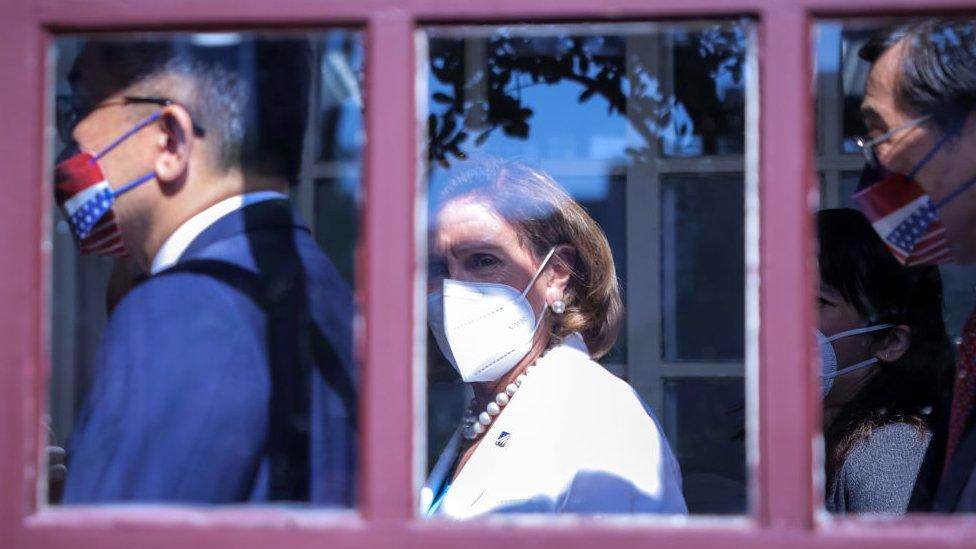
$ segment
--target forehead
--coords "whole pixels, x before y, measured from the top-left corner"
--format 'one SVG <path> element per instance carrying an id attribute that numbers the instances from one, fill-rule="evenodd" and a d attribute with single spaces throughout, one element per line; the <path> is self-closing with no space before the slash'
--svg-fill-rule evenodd
<path id="1" fill-rule="evenodd" d="M 475 198 L 460 198 L 448 202 L 437 212 L 434 238 L 436 247 L 443 254 L 458 245 L 480 243 L 505 246 L 503 245 L 518 244 L 517 234 L 513 226 L 482 201 Z"/>
<path id="2" fill-rule="evenodd" d="M 900 41 L 888 49 L 872 64 L 865 87 L 865 93 L 861 109 L 867 114 L 876 114 L 883 117 L 894 116 L 908 116 L 901 109 L 896 98 L 897 85 L 901 76 L 901 65 L 905 47 L 904 41 Z"/>

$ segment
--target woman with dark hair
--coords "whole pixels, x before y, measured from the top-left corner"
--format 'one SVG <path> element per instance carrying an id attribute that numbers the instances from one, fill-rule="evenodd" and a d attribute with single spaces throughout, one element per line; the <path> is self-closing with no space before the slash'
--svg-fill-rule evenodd
<path id="1" fill-rule="evenodd" d="M 430 327 L 442 353 L 472 390 L 474 396 L 465 419 L 435 465 L 422 494 L 423 513 L 459 519 L 500 512 L 573 513 L 686 513 L 678 465 L 653 414 L 631 387 L 595 362 L 612 348 L 621 322 L 622 306 L 611 250 L 603 231 L 578 203 L 545 173 L 515 162 L 483 161 L 451 180 L 436 196 L 432 214 L 430 286 L 428 313 Z"/>
<path id="2" fill-rule="evenodd" d="M 827 509 L 834 512 L 875 512 L 904 513 L 934 428 L 945 413 L 948 379 L 953 366 L 953 351 L 943 323 L 941 278 L 936 267 L 902 267 L 877 236 L 867 219 L 854 209 L 822 210 L 817 217 L 820 254 L 819 336 L 824 374 L 824 418 Z"/>

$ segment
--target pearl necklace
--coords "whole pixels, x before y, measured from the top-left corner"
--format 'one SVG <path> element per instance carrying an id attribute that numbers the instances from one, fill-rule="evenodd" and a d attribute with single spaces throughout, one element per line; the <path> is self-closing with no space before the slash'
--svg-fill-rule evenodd
<path id="1" fill-rule="evenodd" d="M 486 409 L 476 417 L 472 408 L 475 402 L 474 398 L 469 405 L 462 420 L 464 425 L 462 432 L 464 438 L 470 441 L 475 439 L 485 432 L 494 420 L 500 413 L 502 408 L 506 406 L 514 395 L 526 380 L 528 375 L 532 373 L 536 367 L 534 362 L 511 383 L 507 385 L 504 391 L 496 394 L 494 401 L 487 404 Z"/>

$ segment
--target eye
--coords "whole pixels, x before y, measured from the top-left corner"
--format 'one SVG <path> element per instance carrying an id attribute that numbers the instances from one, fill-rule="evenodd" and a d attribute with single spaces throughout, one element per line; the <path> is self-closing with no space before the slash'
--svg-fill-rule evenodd
<path id="1" fill-rule="evenodd" d="M 821 307 L 831 307 L 835 305 L 832 301 L 829 300 L 822 296 L 818 296 L 818 305 Z"/>
<path id="2" fill-rule="evenodd" d="M 473 253 L 465 261 L 465 268 L 473 270 L 481 270 L 493 268 L 501 263 L 500 259 L 493 255 L 486 253 Z"/>

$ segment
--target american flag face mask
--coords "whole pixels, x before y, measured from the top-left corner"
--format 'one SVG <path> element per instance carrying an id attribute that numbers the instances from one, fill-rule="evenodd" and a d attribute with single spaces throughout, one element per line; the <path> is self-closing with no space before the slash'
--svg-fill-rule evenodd
<path id="1" fill-rule="evenodd" d="M 154 178 L 155 174 L 151 172 L 116 189 L 111 187 L 98 161 L 126 139 L 158 119 L 161 113 L 157 112 L 143 120 L 96 154 L 80 152 L 57 164 L 55 168 L 55 199 L 62 211 L 83 254 L 112 255 L 125 255 L 126 251 L 112 206 L 120 195 Z"/>
<path id="2" fill-rule="evenodd" d="M 976 183 L 976 178 L 970 179 L 938 202 L 933 202 L 923 188 L 914 178 L 917 173 L 934 155 L 955 132 L 947 132 L 926 156 L 907 174 L 890 173 L 882 167 L 877 169 L 869 164 L 863 170 L 858 190 L 853 197 L 858 206 L 870 221 L 873 227 L 898 261 L 906 266 L 943 264 L 953 261 L 953 255 L 948 243 L 944 227 L 938 216 L 938 211 Z"/>

